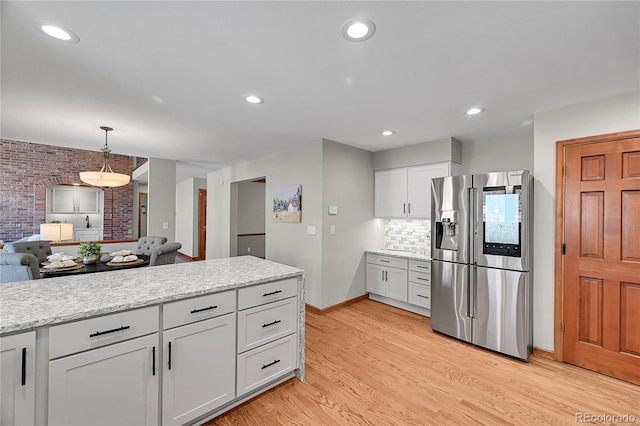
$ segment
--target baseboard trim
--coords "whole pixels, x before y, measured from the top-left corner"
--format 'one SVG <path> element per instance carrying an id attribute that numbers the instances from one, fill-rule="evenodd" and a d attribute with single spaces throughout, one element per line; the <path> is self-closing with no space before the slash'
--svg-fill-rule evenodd
<path id="1" fill-rule="evenodd" d="M 555 360 L 554 353 L 550 351 L 535 347 L 533 349 L 533 356 L 547 359 L 556 361 Z"/>
<path id="2" fill-rule="evenodd" d="M 327 313 L 350 305 L 366 299 L 368 298 L 367 294 L 351 299 L 347 300 L 343 302 L 333 305 L 323 309 L 318 308 L 313 306 L 309 304 L 305 304 L 307 310 L 312 313 L 322 315 Z"/>
<path id="3" fill-rule="evenodd" d="M 192 257 L 182 253 L 178 251 L 177 254 L 177 256 L 186 260 L 191 261 L 196 261 L 201 260 L 197 257 Z"/>

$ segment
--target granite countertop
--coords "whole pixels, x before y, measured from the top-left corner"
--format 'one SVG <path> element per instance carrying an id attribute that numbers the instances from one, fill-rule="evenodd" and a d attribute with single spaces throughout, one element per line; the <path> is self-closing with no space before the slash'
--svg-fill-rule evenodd
<path id="1" fill-rule="evenodd" d="M 414 260 L 427 261 L 432 260 L 429 254 L 425 255 L 425 254 L 414 253 L 409 251 L 402 251 L 391 249 L 372 249 L 364 251 L 367 253 L 382 255 L 393 257 L 397 257 L 410 260 Z"/>
<path id="2" fill-rule="evenodd" d="M 111 313 L 242 287 L 259 283 L 303 275 L 304 270 L 250 256 L 238 257 L 168 265 L 41 279 L 0 285 L 0 335 Z"/>

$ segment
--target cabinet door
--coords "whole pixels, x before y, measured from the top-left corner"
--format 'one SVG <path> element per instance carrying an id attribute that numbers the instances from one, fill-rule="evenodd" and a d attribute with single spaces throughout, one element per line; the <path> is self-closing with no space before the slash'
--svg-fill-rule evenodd
<path id="1" fill-rule="evenodd" d="M 235 398 L 235 341 L 236 325 L 235 312 L 223 316 L 175 328 L 164 332 L 163 391 L 162 399 L 163 425 L 182 425 L 225 404 Z"/>
<path id="2" fill-rule="evenodd" d="M 34 425 L 35 399 L 35 331 L 19 334 L 0 338 L 0 425 Z"/>
<path id="3" fill-rule="evenodd" d="M 402 218 L 406 217 L 407 201 L 407 169 L 395 169 L 375 172 L 375 216 L 386 218 Z"/>
<path id="4" fill-rule="evenodd" d="M 386 292 L 385 278 L 384 273 L 384 269 L 382 266 L 374 264 L 366 264 L 366 276 L 365 280 L 366 286 L 366 292 L 372 293 L 384 296 Z"/>
<path id="5" fill-rule="evenodd" d="M 77 188 L 77 209 L 78 213 L 100 213 L 100 190 L 92 188 Z"/>
<path id="6" fill-rule="evenodd" d="M 52 199 L 51 202 L 51 213 L 76 213 L 75 204 L 75 188 L 71 187 L 56 187 L 51 190 Z"/>
<path id="7" fill-rule="evenodd" d="M 387 297 L 405 302 L 408 300 L 408 288 L 407 271 L 406 269 L 390 268 L 386 268 L 385 273 L 385 277 L 387 290 L 386 295 Z"/>
<path id="8" fill-rule="evenodd" d="M 450 168 L 449 163 L 439 164 L 409 168 L 407 173 L 408 185 L 407 191 L 408 205 L 408 217 L 413 218 L 430 219 L 431 201 L 431 179 L 437 177 L 441 177 L 450 175 Z"/>
<path id="9" fill-rule="evenodd" d="M 49 363 L 49 425 L 73 426 L 100 425 L 158 425 L 158 390 L 159 366 L 158 361 L 158 334 L 146 336 L 54 360 Z"/>
<path id="10" fill-rule="evenodd" d="M 102 230 L 75 230 L 75 241 L 98 241 L 102 240 Z"/>

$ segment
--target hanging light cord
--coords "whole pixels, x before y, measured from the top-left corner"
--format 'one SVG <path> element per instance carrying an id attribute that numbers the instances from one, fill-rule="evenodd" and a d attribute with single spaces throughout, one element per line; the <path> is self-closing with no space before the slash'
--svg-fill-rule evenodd
<path id="1" fill-rule="evenodd" d="M 108 132 L 114 129 L 104 126 L 100 126 L 101 129 L 105 130 L 105 145 L 101 150 L 103 153 L 103 164 L 100 172 L 114 173 L 109 164 L 109 158 L 111 150 L 108 145 Z"/>

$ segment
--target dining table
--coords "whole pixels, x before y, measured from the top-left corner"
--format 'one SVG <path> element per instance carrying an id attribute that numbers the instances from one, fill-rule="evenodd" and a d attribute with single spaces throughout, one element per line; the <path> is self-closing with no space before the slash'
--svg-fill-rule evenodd
<path id="1" fill-rule="evenodd" d="M 85 274 L 111 271 L 134 268 L 144 267 L 149 266 L 150 256 L 146 255 L 136 255 L 140 261 L 132 262 L 125 262 L 118 264 L 111 262 L 102 262 L 98 260 L 93 263 L 86 264 L 79 262 L 75 268 L 63 268 L 59 270 L 52 269 L 40 268 L 41 278 L 48 278 L 81 274 Z"/>

